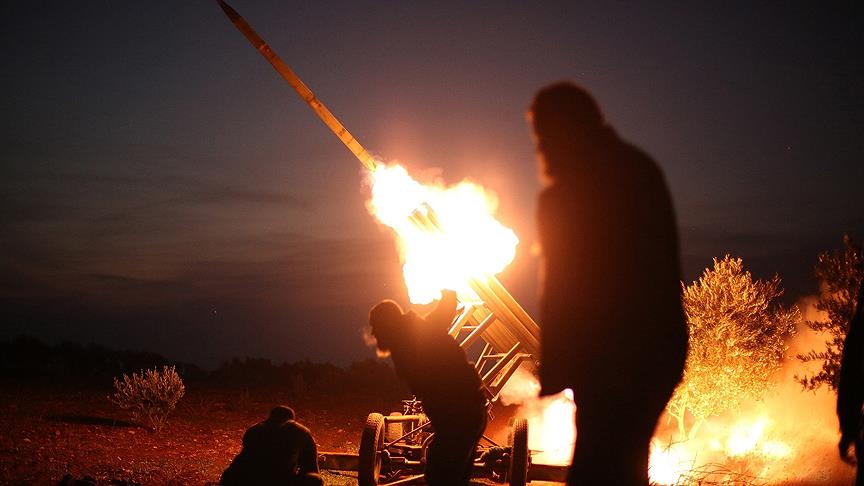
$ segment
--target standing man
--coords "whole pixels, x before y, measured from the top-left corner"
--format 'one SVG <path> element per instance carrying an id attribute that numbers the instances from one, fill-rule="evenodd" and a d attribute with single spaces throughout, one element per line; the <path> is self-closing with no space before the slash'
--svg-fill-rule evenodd
<path id="1" fill-rule="evenodd" d="M 544 276 L 540 320 L 542 339 L 541 370 L 542 395 L 553 394 L 572 387 L 577 405 L 577 440 L 568 485 L 647 485 L 649 445 L 657 421 L 682 375 L 687 349 L 687 331 L 682 307 L 677 232 L 672 202 L 661 171 L 649 156 L 621 139 L 606 122 L 594 99 L 582 88 L 564 81 L 542 89 L 534 98 L 530 113 L 540 165 L 548 184 L 539 197 L 538 226 L 544 257 Z"/>
<path id="2" fill-rule="evenodd" d="M 864 486 L 864 440 L 862 440 L 862 425 L 864 421 L 862 414 L 862 406 L 864 406 L 864 333 L 864 287 L 864 281 L 859 286 L 855 311 L 849 325 L 848 331 L 844 341 L 837 391 L 837 405 L 836 409 L 841 431 L 841 438 L 839 442 L 839 449 L 840 455 L 843 460 L 857 463 L 856 486 Z M 855 453 L 855 461 L 850 456 L 850 448 L 854 445 Z"/>
<path id="3" fill-rule="evenodd" d="M 456 292 L 444 291 L 436 309 L 424 318 L 411 311 L 404 313 L 398 304 L 390 300 L 382 301 L 371 309 L 369 319 L 372 336 L 380 353 L 389 355 L 399 376 L 406 381 L 414 394 L 420 400 L 434 430 L 433 441 L 429 447 L 425 475 L 426 483 L 431 486 L 468 486 L 476 447 L 486 425 L 486 404 L 477 372 L 468 362 L 465 353 L 447 331 L 456 313 Z"/>

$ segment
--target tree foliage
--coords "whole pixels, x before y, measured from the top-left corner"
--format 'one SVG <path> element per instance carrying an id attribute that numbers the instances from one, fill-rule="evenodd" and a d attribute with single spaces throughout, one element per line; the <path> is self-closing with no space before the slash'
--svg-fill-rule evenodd
<path id="1" fill-rule="evenodd" d="M 713 268 L 706 269 L 699 280 L 683 288 L 682 298 L 689 329 L 689 350 L 683 379 L 666 408 L 677 421 L 680 434 L 685 437 L 685 419 L 688 412 L 695 420 L 691 435 L 706 418 L 737 407 L 743 399 L 759 399 L 769 388 L 771 374 L 780 368 L 786 352 L 788 338 L 793 335 L 800 314 L 797 308 L 785 309 L 776 300 L 783 292 L 779 275 L 767 281 L 753 279 L 750 273 L 744 269 L 743 260 L 726 255 L 722 260 L 714 259 Z"/>
<path id="2" fill-rule="evenodd" d="M 820 253 L 815 268 L 815 273 L 821 284 L 821 294 L 816 305 L 817 309 L 827 314 L 827 321 L 806 321 L 807 326 L 817 333 L 826 335 L 825 350 L 812 350 L 805 354 L 798 354 L 798 359 L 806 363 L 821 362 L 821 368 L 815 374 L 795 377 L 806 390 L 815 390 L 824 385 L 836 392 L 838 383 L 843 344 L 855 309 L 855 300 L 864 276 L 864 259 L 861 246 L 854 243 L 848 235 L 843 237 L 843 244 L 841 248 Z"/>

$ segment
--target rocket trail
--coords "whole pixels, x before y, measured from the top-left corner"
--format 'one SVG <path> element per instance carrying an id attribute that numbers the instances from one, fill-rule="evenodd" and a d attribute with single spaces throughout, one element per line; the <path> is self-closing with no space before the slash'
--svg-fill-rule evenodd
<path id="1" fill-rule="evenodd" d="M 357 158 L 366 169 L 374 171 L 376 163 L 371 155 L 351 134 L 345 127 L 315 95 L 289 66 L 285 64 L 269 46 L 235 10 L 223 0 L 217 0 L 220 6 L 235 26 L 255 48 L 292 87 L 297 93 L 342 142 Z"/>

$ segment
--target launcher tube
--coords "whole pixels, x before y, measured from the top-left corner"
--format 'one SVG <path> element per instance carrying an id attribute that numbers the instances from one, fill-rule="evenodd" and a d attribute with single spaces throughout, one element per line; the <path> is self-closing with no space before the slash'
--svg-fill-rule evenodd
<path id="1" fill-rule="evenodd" d="M 508 330 L 515 335 L 518 340 L 526 347 L 531 354 L 539 356 L 539 341 L 537 336 L 532 335 L 528 329 L 522 324 L 517 316 L 512 312 L 511 307 L 504 302 L 501 296 L 490 290 L 481 279 L 473 278 L 469 283 L 471 287 L 480 297 L 484 302 L 494 310 L 499 317 L 507 320 L 509 325 Z M 495 279 L 491 276 L 486 279 Z"/>
<path id="2" fill-rule="evenodd" d="M 519 321 L 528 331 L 532 336 L 537 337 L 540 333 L 539 327 L 536 323 L 518 303 L 501 283 L 497 278 L 488 278 L 486 283 L 491 291 L 501 299 L 516 316 Z"/>

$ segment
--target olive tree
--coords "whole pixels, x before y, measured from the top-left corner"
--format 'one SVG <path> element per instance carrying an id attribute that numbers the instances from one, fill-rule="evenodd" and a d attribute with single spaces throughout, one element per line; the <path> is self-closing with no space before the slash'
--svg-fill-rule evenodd
<path id="1" fill-rule="evenodd" d="M 798 354 L 798 359 L 805 363 L 821 363 L 821 368 L 812 375 L 795 376 L 806 390 L 815 390 L 824 385 L 836 392 L 837 388 L 844 340 L 849 328 L 849 324 L 855 310 L 856 297 L 864 275 L 864 261 L 861 246 L 854 243 L 848 235 L 843 237 L 843 244 L 841 248 L 820 253 L 815 268 L 815 273 L 821 284 L 822 292 L 816 304 L 817 309 L 827 314 L 827 320 L 806 322 L 807 326 L 817 333 L 826 335 L 825 347 L 822 351 L 812 350 L 805 354 Z"/>
<path id="2" fill-rule="evenodd" d="M 668 412 L 677 422 L 681 438 L 692 437 L 706 418 L 738 407 L 743 399 L 759 399 L 771 386 L 770 375 L 780 368 L 786 352 L 788 338 L 793 335 L 800 316 L 797 308 L 785 309 L 777 301 L 783 292 L 779 275 L 767 281 L 756 280 L 744 269 L 743 260 L 726 255 L 722 260 L 714 259 L 712 268 L 706 269 L 700 279 L 688 286 L 682 285 L 683 293 L 682 298 L 689 331 L 689 349 L 683 379 L 667 406 Z M 695 420 L 688 434 L 684 422 L 688 413 Z"/>

